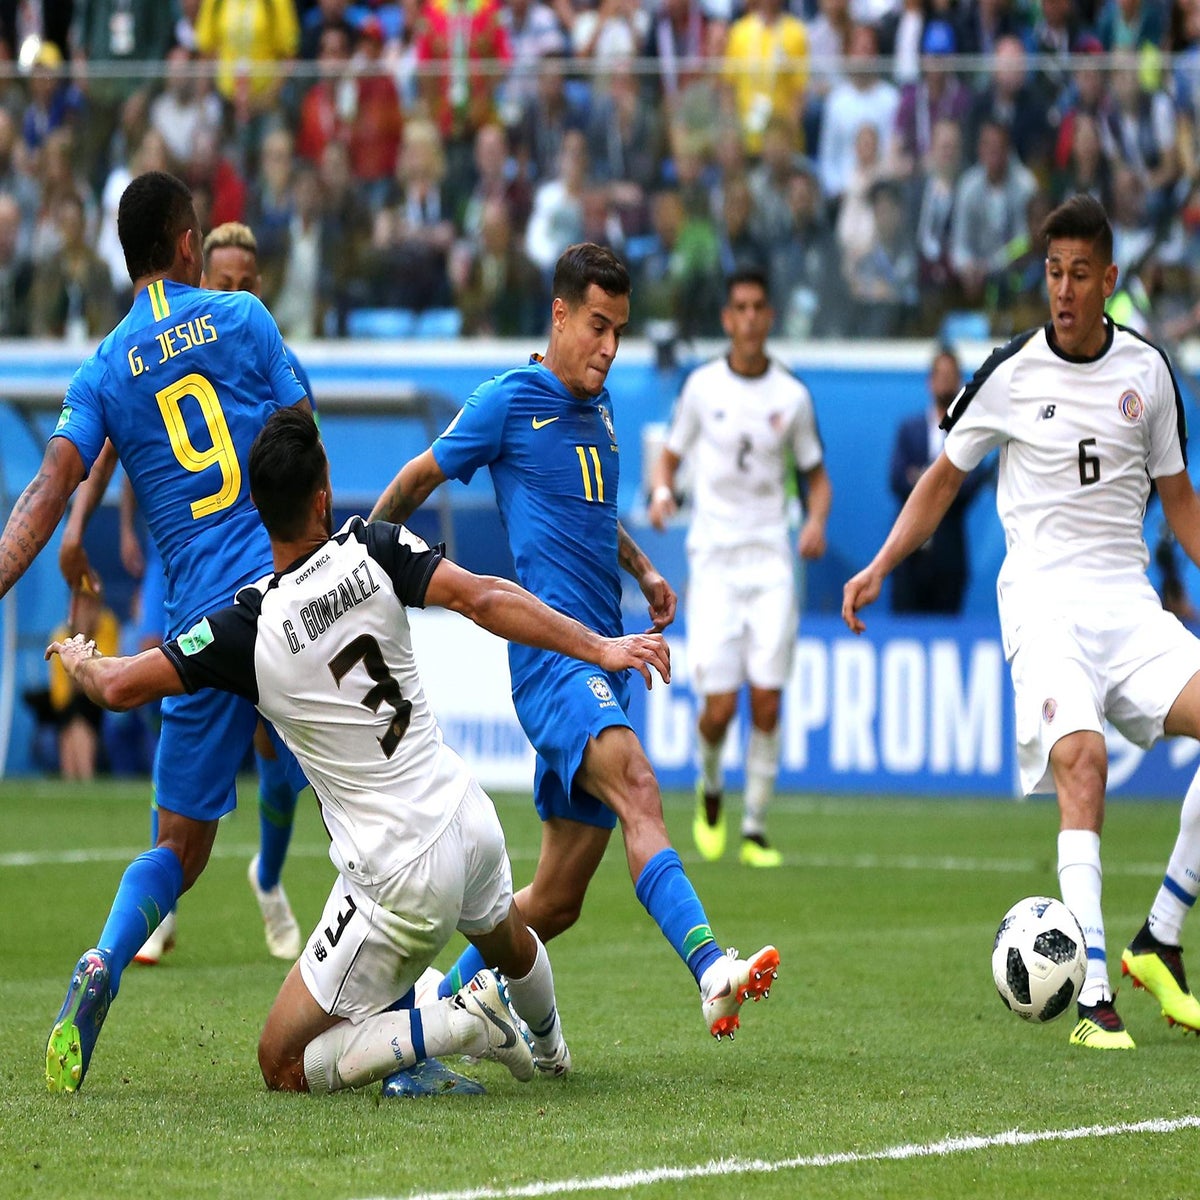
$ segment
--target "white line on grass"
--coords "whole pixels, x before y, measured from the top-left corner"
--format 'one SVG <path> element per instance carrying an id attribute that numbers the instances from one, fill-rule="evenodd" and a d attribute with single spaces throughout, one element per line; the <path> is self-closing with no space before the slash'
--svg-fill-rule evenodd
<path id="1" fill-rule="evenodd" d="M 627 1172 L 617 1175 L 538 1182 L 504 1188 L 480 1187 L 467 1190 L 413 1193 L 404 1200 L 514 1200 L 525 1197 L 541 1197 L 595 1191 L 621 1191 L 661 1182 L 732 1176 L 859 1163 L 941 1157 L 1004 1146 L 1018 1147 L 1036 1144 L 1140 1133 L 1166 1134 L 1200 1127 L 1200 1116 L 1187 1116 L 1173 1119 L 1153 1119 L 1133 1123 L 1026 1132 L 1012 1130 L 993 1135 L 952 1137 L 932 1143 L 900 1145 L 867 1152 L 843 1152 L 797 1157 L 775 1161 L 724 1159 L 689 1167 L 661 1167 Z"/>

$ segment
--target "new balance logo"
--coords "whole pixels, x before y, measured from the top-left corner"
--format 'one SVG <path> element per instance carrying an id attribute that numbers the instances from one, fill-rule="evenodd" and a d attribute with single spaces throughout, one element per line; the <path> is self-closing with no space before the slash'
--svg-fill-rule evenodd
<path id="1" fill-rule="evenodd" d="M 1048 404 L 1040 407 L 1037 413 L 1036 420 L 1050 419 L 1054 417 L 1056 408 L 1056 404 Z"/>

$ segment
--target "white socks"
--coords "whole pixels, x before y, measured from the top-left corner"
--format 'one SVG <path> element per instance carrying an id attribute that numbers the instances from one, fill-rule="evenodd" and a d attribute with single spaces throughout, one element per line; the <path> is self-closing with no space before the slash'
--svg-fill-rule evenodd
<path id="1" fill-rule="evenodd" d="M 765 815 L 773 794 L 775 781 L 778 773 L 780 752 L 780 736 L 778 730 L 769 734 L 752 727 L 748 741 L 746 759 L 746 778 L 741 832 L 743 837 L 765 834 Z"/>
<path id="2" fill-rule="evenodd" d="M 531 929 L 537 948 L 535 962 L 526 976 L 520 979 L 507 977 L 508 989 L 513 1008 L 528 1027 L 534 1043 L 534 1056 L 550 1057 L 557 1051 L 562 1041 L 561 1023 L 557 1012 L 552 971 L 547 952 L 535 932 Z"/>
<path id="3" fill-rule="evenodd" d="M 1105 934 L 1101 908 L 1102 878 L 1099 834 L 1086 830 L 1062 830 L 1058 836 L 1058 874 L 1062 899 L 1080 923 L 1088 950 L 1087 974 L 1078 1002 L 1090 1006 L 1112 997 L 1107 968 Z"/>
<path id="4" fill-rule="evenodd" d="M 1183 920 L 1192 907 L 1200 890 L 1200 771 L 1189 784 L 1181 809 L 1179 833 L 1169 861 L 1164 879 L 1149 914 L 1149 930 L 1159 941 L 1172 946 L 1181 945 Z"/>
<path id="5" fill-rule="evenodd" d="M 698 730 L 697 739 L 699 754 L 700 777 L 704 791 L 709 794 L 719 794 L 723 789 L 723 770 L 721 762 L 724 746 L 724 739 L 715 743 L 709 743 Z"/>

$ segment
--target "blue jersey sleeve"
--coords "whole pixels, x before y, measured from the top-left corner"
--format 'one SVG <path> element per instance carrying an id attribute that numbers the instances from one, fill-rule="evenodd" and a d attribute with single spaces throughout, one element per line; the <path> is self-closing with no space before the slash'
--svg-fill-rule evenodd
<path id="1" fill-rule="evenodd" d="M 253 337 L 263 354 L 263 360 L 267 365 L 269 387 L 279 407 L 292 407 L 306 398 L 307 394 L 294 369 L 275 321 L 262 303 L 248 293 L 243 294 L 255 302 L 250 307 L 250 320 Z"/>
<path id="2" fill-rule="evenodd" d="M 306 393 L 315 417 L 317 411 L 317 404 L 313 392 L 310 378 L 307 372 L 291 347 L 284 343 L 284 348 L 298 381 Z"/>
<path id="3" fill-rule="evenodd" d="M 447 428 L 433 443 L 432 451 L 439 468 L 447 476 L 468 484 L 476 470 L 493 462 L 500 456 L 510 397 L 510 392 L 500 386 L 497 380 L 490 380 L 475 391 Z"/>
<path id="4" fill-rule="evenodd" d="M 99 384 L 105 372 L 103 364 L 94 354 L 78 368 L 67 389 L 57 424 L 51 436 L 64 438 L 76 446 L 88 473 L 104 445 L 107 431 L 103 408 L 99 396 Z"/>

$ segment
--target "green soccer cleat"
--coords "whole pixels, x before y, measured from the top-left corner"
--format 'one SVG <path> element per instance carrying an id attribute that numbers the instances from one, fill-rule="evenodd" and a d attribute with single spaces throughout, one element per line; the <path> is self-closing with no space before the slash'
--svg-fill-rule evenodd
<path id="1" fill-rule="evenodd" d="M 717 861 L 725 854 L 727 836 L 725 812 L 721 806 L 721 793 L 706 794 L 702 782 L 698 782 L 696 787 L 697 805 L 693 823 L 693 836 L 697 850 L 706 861 Z M 715 821 L 709 821 L 709 807 L 716 809 Z"/>
<path id="2" fill-rule="evenodd" d="M 1102 1050 L 1135 1050 L 1135 1043 L 1126 1030 L 1123 1022 L 1115 1010 L 1114 1002 L 1110 999 L 1101 1001 L 1093 1006 L 1077 1005 L 1078 1021 L 1069 1038 L 1069 1044 Z"/>
<path id="3" fill-rule="evenodd" d="M 743 838 L 739 853 L 739 861 L 743 865 L 755 868 L 776 868 L 781 866 L 783 861 L 781 853 L 776 849 L 765 844 L 765 839 L 757 840 L 748 837 Z"/>
<path id="4" fill-rule="evenodd" d="M 49 1090 L 55 1092 L 75 1092 L 80 1088 L 88 1068 L 97 1037 L 111 1003 L 109 954 L 99 949 L 90 949 L 83 954 L 75 967 L 65 1000 L 48 1040 L 46 1054 L 46 1080 Z"/>
<path id="5" fill-rule="evenodd" d="M 1156 943 L 1151 947 L 1138 949 L 1136 941 L 1124 950 L 1121 962 L 1122 974 L 1130 977 L 1135 987 L 1149 991 L 1160 1004 L 1162 1014 L 1171 1026 L 1179 1025 L 1185 1032 L 1200 1033 L 1200 1002 L 1189 990 L 1183 966 L 1181 948 Z"/>

